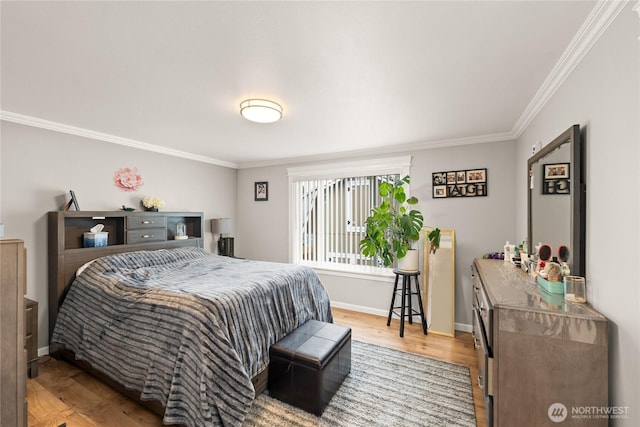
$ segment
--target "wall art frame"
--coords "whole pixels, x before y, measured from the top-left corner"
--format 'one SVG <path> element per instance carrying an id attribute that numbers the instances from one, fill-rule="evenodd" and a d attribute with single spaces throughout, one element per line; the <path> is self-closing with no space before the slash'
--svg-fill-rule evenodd
<path id="1" fill-rule="evenodd" d="M 542 193 L 544 195 L 570 195 L 570 163 L 552 163 L 542 165 L 543 172 Z"/>
<path id="2" fill-rule="evenodd" d="M 73 205 L 76 211 L 80 211 L 80 208 L 74 191 L 70 189 L 70 194 L 71 198 L 65 206 L 65 211 L 69 211 L 72 205 Z"/>
<path id="3" fill-rule="evenodd" d="M 258 182 L 254 182 L 254 200 L 257 201 L 268 201 L 268 182 L 266 181 L 262 181 Z"/>
<path id="4" fill-rule="evenodd" d="M 432 173 L 432 189 L 433 187 L 432 198 L 474 197 L 482 197 L 488 195 L 488 172 L 487 168 L 478 168 L 472 169 L 438 172 Z"/>

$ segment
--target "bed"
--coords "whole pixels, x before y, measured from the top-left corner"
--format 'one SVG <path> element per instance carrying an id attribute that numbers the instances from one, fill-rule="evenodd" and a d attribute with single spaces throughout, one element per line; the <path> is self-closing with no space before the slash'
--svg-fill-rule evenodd
<path id="1" fill-rule="evenodd" d="M 193 426 L 239 426 L 260 388 L 253 382 L 267 372 L 269 346 L 309 319 L 332 322 L 329 299 L 315 272 L 309 268 L 287 264 L 253 261 L 217 256 L 197 247 L 178 248 L 117 253 L 100 258 L 83 266 L 60 305 L 51 340 L 51 348 L 89 366 L 101 376 L 124 387 L 141 400 L 158 402 L 163 409 L 163 423 Z"/>

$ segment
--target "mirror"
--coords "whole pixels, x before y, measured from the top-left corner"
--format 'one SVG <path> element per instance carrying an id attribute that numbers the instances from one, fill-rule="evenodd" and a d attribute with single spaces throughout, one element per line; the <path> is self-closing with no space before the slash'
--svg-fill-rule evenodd
<path id="1" fill-rule="evenodd" d="M 532 254 L 537 243 L 548 244 L 552 250 L 552 255 L 560 259 L 559 250 L 564 245 L 568 250 L 567 262 L 573 275 L 585 276 L 585 205 L 586 187 L 582 145 L 580 139 L 580 125 L 573 125 L 528 160 L 528 245 Z"/>
<path id="2" fill-rule="evenodd" d="M 426 226 L 423 230 L 423 251 L 424 257 L 423 296 L 422 300 L 429 331 L 431 333 L 454 337 L 455 331 L 455 230 L 441 230 L 439 249 L 433 252 L 428 236 L 433 229 Z"/>

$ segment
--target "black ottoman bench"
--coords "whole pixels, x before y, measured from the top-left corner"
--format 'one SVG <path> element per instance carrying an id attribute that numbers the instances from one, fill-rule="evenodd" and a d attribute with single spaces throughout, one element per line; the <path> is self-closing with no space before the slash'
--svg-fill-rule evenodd
<path id="1" fill-rule="evenodd" d="M 350 328 L 314 320 L 310 320 L 270 347 L 270 359 L 268 379 L 269 395 L 313 414 L 320 416 L 337 390 L 351 370 L 351 332 Z"/>

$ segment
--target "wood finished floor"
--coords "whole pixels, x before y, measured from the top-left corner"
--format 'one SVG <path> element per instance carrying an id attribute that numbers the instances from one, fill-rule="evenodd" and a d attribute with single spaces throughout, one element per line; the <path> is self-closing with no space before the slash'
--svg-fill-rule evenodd
<path id="1" fill-rule="evenodd" d="M 63 423 L 68 427 L 125 427 L 162 426 L 162 419 L 141 405 L 119 394 L 98 380 L 66 362 L 50 359 L 40 365 L 39 376 L 27 381 L 28 403 L 28 426 L 33 427 L 57 427 Z M 472 379 L 477 378 L 478 372 L 472 338 L 470 333 L 457 332 L 455 338 L 445 337 L 433 334 L 424 337 L 419 324 L 409 325 L 405 323 L 405 338 L 399 338 L 399 320 L 393 319 L 390 327 L 386 327 L 386 319 L 382 317 L 334 308 L 334 323 L 351 327 L 353 339 L 414 353 L 468 366 Z M 478 427 L 485 427 L 484 412 L 481 393 L 474 381 L 473 393 Z"/>

